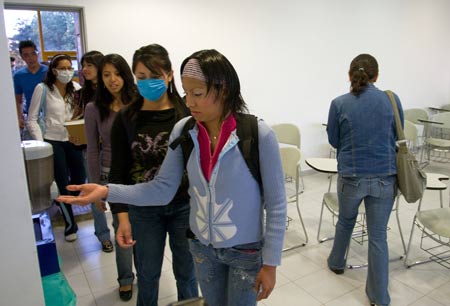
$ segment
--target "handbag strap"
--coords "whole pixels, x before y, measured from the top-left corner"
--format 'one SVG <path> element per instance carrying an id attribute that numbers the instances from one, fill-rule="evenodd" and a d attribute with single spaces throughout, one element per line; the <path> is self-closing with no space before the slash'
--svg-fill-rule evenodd
<path id="1" fill-rule="evenodd" d="M 393 94 L 392 91 L 388 90 L 385 91 L 385 92 L 388 96 L 392 105 L 394 112 L 396 124 L 397 137 L 397 141 L 400 145 L 402 142 L 400 141 L 405 140 L 404 132 L 401 123 L 398 108 Z"/>
<path id="2" fill-rule="evenodd" d="M 39 112 L 42 113 L 42 118 L 46 117 L 45 116 L 45 113 L 44 102 L 46 99 L 46 87 L 45 83 L 42 83 L 42 91 L 40 103 Z"/>

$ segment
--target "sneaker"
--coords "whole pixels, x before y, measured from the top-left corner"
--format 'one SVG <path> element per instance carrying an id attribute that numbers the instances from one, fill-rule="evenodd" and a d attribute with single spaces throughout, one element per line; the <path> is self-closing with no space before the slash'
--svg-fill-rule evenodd
<path id="1" fill-rule="evenodd" d="M 106 241 L 102 241 L 102 251 L 106 253 L 109 253 L 113 251 L 114 249 L 112 242 L 109 240 L 104 240 Z"/>
<path id="2" fill-rule="evenodd" d="M 75 233 L 73 233 L 65 236 L 65 240 L 68 242 L 72 242 L 76 240 L 77 240 L 77 234 Z"/>

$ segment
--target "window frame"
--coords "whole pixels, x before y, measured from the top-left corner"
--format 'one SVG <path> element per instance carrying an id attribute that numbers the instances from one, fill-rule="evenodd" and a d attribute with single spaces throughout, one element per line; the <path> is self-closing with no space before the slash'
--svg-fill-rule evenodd
<path id="1" fill-rule="evenodd" d="M 41 50 L 39 50 L 43 61 L 49 61 L 55 55 L 59 53 L 64 53 L 77 60 L 79 64 L 81 57 L 85 52 L 86 48 L 86 37 L 84 11 L 83 7 L 73 6 L 46 5 L 22 4 L 10 3 L 6 2 L 4 4 L 4 10 L 27 10 L 36 11 L 38 20 L 38 25 L 39 35 Z M 74 12 L 78 13 L 79 19 L 79 34 L 77 38 L 77 50 L 61 50 L 57 51 L 51 50 L 46 51 L 44 41 L 41 18 L 41 11 L 57 11 Z"/>

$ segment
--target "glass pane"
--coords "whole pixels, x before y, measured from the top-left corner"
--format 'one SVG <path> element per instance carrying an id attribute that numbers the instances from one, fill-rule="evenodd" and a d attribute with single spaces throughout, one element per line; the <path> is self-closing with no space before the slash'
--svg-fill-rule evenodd
<path id="1" fill-rule="evenodd" d="M 43 38 L 45 51 L 76 51 L 76 46 L 75 17 L 76 12 L 50 11 L 41 11 L 41 15 Z"/>
<path id="2" fill-rule="evenodd" d="M 15 70 L 25 66 L 25 62 L 23 62 L 19 55 L 18 46 L 20 41 L 25 40 L 32 40 L 36 45 L 39 51 L 40 49 L 41 51 L 38 26 L 37 12 L 29 10 L 18 10 L 4 9 L 5 25 L 5 29 L 9 44 L 10 55 L 15 58 Z"/>

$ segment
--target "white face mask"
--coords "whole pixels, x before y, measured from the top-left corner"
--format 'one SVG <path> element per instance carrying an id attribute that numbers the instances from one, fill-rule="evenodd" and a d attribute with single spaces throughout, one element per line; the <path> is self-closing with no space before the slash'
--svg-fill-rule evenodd
<path id="1" fill-rule="evenodd" d="M 62 83 L 65 84 L 69 83 L 73 77 L 74 73 L 74 71 L 67 70 L 63 70 L 55 69 L 57 72 L 56 78 Z"/>

